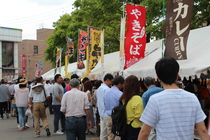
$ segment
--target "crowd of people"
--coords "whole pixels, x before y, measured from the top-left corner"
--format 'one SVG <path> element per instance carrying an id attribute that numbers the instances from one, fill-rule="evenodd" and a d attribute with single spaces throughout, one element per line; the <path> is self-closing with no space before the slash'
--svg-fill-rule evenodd
<path id="1" fill-rule="evenodd" d="M 200 83 L 197 79 L 193 80 L 190 78 L 186 81 L 181 83 L 178 75 L 179 69 L 179 65 L 175 59 L 171 58 L 162 58 L 155 64 L 155 70 L 159 81 L 155 81 L 152 77 L 145 77 L 142 84 L 135 75 L 128 76 L 125 80 L 122 76 L 113 77 L 113 74 L 106 74 L 103 79 L 103 82 L 99 80 L 95 81 L 91 81 L 86 77 L 81 80 L 78 75 L 74 74 L 69 78 L 62 78 L 61 74 L 56 74 L 53 81 L 44 81 L 42 77 L 37 77 L 31 83 L 20 77 L 11 84 L 7 85 L 3 78 L 1 81 L 0 90 L 0 111 L 1 119 L 4 119 L 4 112 L 9 119 L 9 114 L 17 117 L 18 131 L 22 131 L 28 128 L 27 121 L 26 110 L 30 109 L 33 115 L 33 122 L 35 130 L 35 137 L 40 137 L 40 120 L 41 118 L 47 136 L 51 135 L 46 113 L 45 101 L 47 100 L 51 102 L 49 106 L 49 112 L 54 115 L 53 126 L 53 133 L 57 135 L 66 135 L 66 140 L 85 140 L 87 135 L 95 134 L 89 130 L 96 126 L 98 134 L 100 131 L 100 140 L 153 140 L 157 139 L 166 140 L 185 140 L 194 139 L 194 134 L 199 135 L 202 140 L 209 140 L 205 123 L 208 112 L 210 100 L 208 89 Z M 112 130 L 112 110 L 121 103 L 125 105 L 126 117 L 126 133 L 122 136 L 115 135 Z M 146 88 L 142 95 L 141 91 Z"/>

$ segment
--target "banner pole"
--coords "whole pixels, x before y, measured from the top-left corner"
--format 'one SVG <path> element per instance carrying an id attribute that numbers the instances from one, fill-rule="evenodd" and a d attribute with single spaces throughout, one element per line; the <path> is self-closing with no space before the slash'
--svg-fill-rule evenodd
<path id="1" fill-rule="evenodd" d="M 163 19 L 162 24 L 164 24 L 164 21 L 166 17 L 165 16 L 165 7 L 166 5 L 165 0 L 163 0 L 163 5 L 162 9 L 163 7 L 162 11 L 162 15 Z M 164 37 L 164 33 L 162 31 L 162 59 L 164 56 L 164 51 L 163 53 L 164 47 L 164 39 L 165 41 Z"/>

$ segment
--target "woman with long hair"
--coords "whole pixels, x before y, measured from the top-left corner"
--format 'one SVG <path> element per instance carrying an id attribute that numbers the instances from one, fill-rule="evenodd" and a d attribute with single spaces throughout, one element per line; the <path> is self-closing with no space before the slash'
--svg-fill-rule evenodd
<path id="1" fill-rule="evenodd" d="M 15 94 L 16 104 L 18 112 L 19 121 L 20 129 L 19 127 L 18 131 L 24 131 L 22 130 L 26 129 L 26 117 L 25 113 L 27 109 L 28 103 L 29 93 L 29 89 L 25 86 L 27 85 L 27 81 L 24 79 L 20 79 L 19 82 L 19 89 L 18 87 L 15 91 Z"/>
<path id="2" fill-rule="evenodd" d="M 92 82 L 88 80 L 88 82 L 87 80 L 84 84 L 84 92 L 86 92 L 88 97 L 90 109 L 90 113 L 91 117 L 92 127 L 96 126 L 95 125 L 94 117 L 93 112 L 93 102 L 94 94 L 92 90 L 93 86 Z M 92 135 L 93 133 L 91 131 L 87 130 L 86 133 L 87 134 L 88 134 Z"/>
<path id="3" fill-rule="evenodd" d="M 136 76 L 132 75 L 128 77 L 127 77 L 124 84 L 123 90 L 123 94 L 120 99 L 124 104 L 127 103 L 126 107 L 126 111 L 127 125 L 128 125 L 127 130 L 127 134 L 124 136 L 126 137 L 121 139 L 123 140 L 137 140 L 140 129 L 142 124 L 139 120 L 143 112 L 143 103 L 142 99 L 139 94 L 139 90 L 140 86 L 139 85 L 138 79 Z"/>

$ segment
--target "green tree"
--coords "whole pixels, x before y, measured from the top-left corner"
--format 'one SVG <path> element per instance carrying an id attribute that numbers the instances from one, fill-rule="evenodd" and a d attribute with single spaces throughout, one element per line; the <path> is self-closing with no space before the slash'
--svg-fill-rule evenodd
<path id="1" fill-rule="evenodd" d="M 66 37 L 72 38 L 75 46 L 74 57 L 70 58 L 70 62 L 75 62 L 77 58 L 78 30 L 79 29 L 83 29 L 81 30 L 87 31 L 88 26 L 95 27 L 98 29 L 105 29 L 105 53 L 115 52 L 119 50 L 120 25 L 120 20 L 123 14 L 123 2 L 129 4 L 139 4 L 147 7 L 147 25 L 146 29 L 147 35 L 147 43 L 152 39 L 161 39 L 162 37 L 163 13 L 165 10 L 165 6 L 163 4 L 164 0 L 75 0 L 74 5 L 75 10 L 70 14 L 66 14 L 60 17 L 58 21 L 53 24 L 54 30 L 52 35 L 47 39 L 48 48 L 44 51 L 47 53 L 45 60 L 49 60 L 54 65 L 55 63 L 56 47 L 64 49 L 63 56 L 64 56 L 66 48 Z M 192 17 L 191 29 L 203 27 L 205 22 L 208 26 L 210 23 L 210 5 L 209 0 L 194 0 L 193 19 Z"/>

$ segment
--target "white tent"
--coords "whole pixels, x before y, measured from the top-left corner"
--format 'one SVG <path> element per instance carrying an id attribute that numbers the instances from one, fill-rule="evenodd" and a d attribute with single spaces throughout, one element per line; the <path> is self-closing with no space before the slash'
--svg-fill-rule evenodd
<path id="1" fill-rule="evenodd" d="M 80 70 L 78 69 L 77 68 L 77 62 L 73 62 L 75 63 L 70 63 L 68 66 L 68 72 L 71 73 L 75 73 L 79 76 L 81 77 L 85 72 L 85 69 Z M 55 68 L 52 69 L 41 76 L 45 79 L 52 79 L 50 80 L 54 79 L 54 76 Z M 64 70 L 65 66 L 62 66 L 61 69 L 61 76 L 64 77 L 65 75 L 65 71 Z M 83 62 L 86 63 L 86 61 Z"/>
<path id="2" fill-rule="evenodd" d="M 104 70 L 102 73 L 101 61 L 97 64 L 95 68 L 93 69 L 89 75 L 89 78 L 92 79 L 101 79 L 101 81 L 104 75 L 102 74 L 110 73 L 114 75 L 118 75 L 117 74 L 120 70 L 120 64 L 119 51 L 117 52 L 115 52 L 104 55 Z M 158 44 L 157 46 L 155 45 L 154 47 L 153 43 L 149 43 L 150 46 L 153 46 L 151 47 L 147 47 L 145 52 L 145 56 L 146 56 L 152 53 L 158 49 L 159 48 Z"/>
<path id="3" fill-rule="evenodd" d="M 188 59 L 186 60 L 179 60 L 178 62 L 180 65 L 180 73 L 179 73 L 182 78 L 184 77 L 193 76 L 197 75 L 198 77 L 201 73 L 205 73 L 209 68 L 210 70 L 210 56 L 209 58 L 210 52 L 210 26 L 206 27 L 200 28 L 199 29 L 191 30 L 189 35 L 187 47 L 187 55 Z M 130 75 L 135 75 L 140 78 L 143 78 L 147 76 L 151 76 L 155 78 L 156 78 L 156 76 L 154 68 L 155 64 L 162 56 L 162 40 L 158 40 L 158 41 L 147 43 L 145 54 L 145 58 L 128 68 L 122 73 L 126 77 Z M 120 71 L 119 61 L 119 52 L 116 52 L 104 55 L 104 71 L 102 75 L 101 61 L 100 60 L 94 69 L 93 69 L 89 75 L 90 80 L 91 79 L 100 79 L 102 78 L 104 73 L 111 73 L 115 75 L 116 73 Z M 77 64 L 76 62 L 68 65 L 68 72 L 71 73 L 77 73 L 80 77 L 85 73 L 85 69 L 81 70 L 77 70 Z M 53 69 L 42 75 L 44 79 L 53 79 L 54 75 L 54 69 Z M 62 76 L 66 75 L 65 74 L 64 70 L 64 66 L 62 66 L 61 73 Z M 83 62 L 86 64 L 86 61 Z"/>
<path id="4" fill-rule="evenodd" d="M 187 78 L 190 76 L 196 76 L 194 75 L 200 76 L 201 73 L 206 73 L 210 68 L 210 26 L 206 26 L 208 27 L 198 28 L 200 29 L 191 30 L 189 36 L 187 46 L 187 59 L 185 60 L 178 60 L 178 62 L 180 66 L 180 70 L 179 74 L 181 78 L 185 77 Z M 154 68 L 155 64 L 162 56 L 162 42 L 163 41 L 160 40 L 147 44 L 147 48 L 159 47 L 158 48 L 158 49 L 151 53 L 143 59 L 138 62 L 125 70 L 124 72 L 124 76 L 126 77 L 130 75 L 135 75 L 140 78 L 145 78 L 143 77 L 150 76 L 156 78 L 155 70 Z"/>

